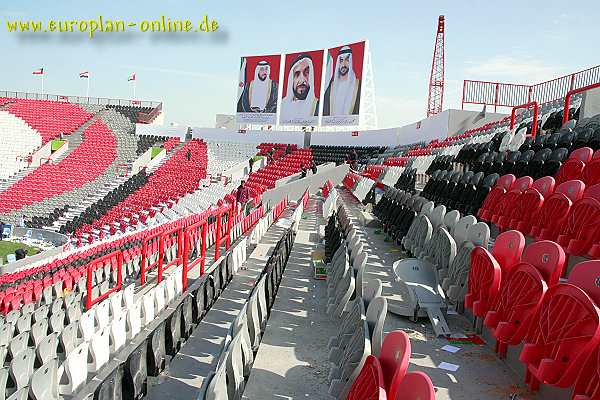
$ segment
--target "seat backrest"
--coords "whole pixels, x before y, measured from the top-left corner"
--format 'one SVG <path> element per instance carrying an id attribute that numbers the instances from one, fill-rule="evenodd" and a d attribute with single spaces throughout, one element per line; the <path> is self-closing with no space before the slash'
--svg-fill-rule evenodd
<path id="1" fill-rule="evenodd" d="M 507 191 L 509 191 L 512 187 L 516 179 L 515 175 L 511 174 L 507 174 L 502 176 L 497 180 L 496 185 L 498 187 L 503 188 Z"/>
<path id="2" fill-rule="evenodd" d="M 582 197 L 585 190 L 585 184 L 580 180 L 569 180 L 558 185 L 555 189 L 554 193 L 559 193 L 563 194 L 573 202 L 575 202 Z"/>
<path id="3" fill-rule="evenodd" d="M 441 225 L 443 223 L 446 212 L 446 208 L 444 205 L 440 205 L 436 207 L 435 207 L 431 213 L 430 218 L 429 218 L 434 229 Z"/>
<path id="4" fill-rule="evenodd" d="M 466 240 L 467 240 L 469 228 L 477 222 L 476 216 L 471 215 L 467 215 L 460 219 L 456 224 L 454 229 L 453 236 L 457 246 L 459 246 Z"/>
<path id="5" fill-rule="evenodd" d="M 549 196 L 554 191 L 555 183 L 555 179 L 550 176 L 546 176 L 536 180 L 532 183 L 531 187 L 535 189 L 545 198 Z"/>
<path id="6" fill-rule="evenodd" d="M 595 199 L 600 200 L 600 183 L 599 183 L 592 186 L 587 186 L 583 194 L 583 197 L 586 197 Z"/>
<path id="7" fill-rule="evenodd" d="M 387 397 L 391 400 L 435 400 L 435 389 L 429 376 L 421 371 L 415 371 L 407 373 L 398 388 L 394 397 Z"/>
<path id="8" fill-rule="evenodd" d="M 525 177 L 518 178 L 513 184 L 511 188 L 511 190 L 517 190 L 521 192 L 523 192 L 531 186 L 533 182 L 532 178 L 528 176 L 523 176 Z"/>
<path id="9" fill-rule="evenodd" d="M 347 400 L 362 400 L 366 399 L 381 400 L 385 400 L 387 399 L 382 369 L 378 359 L 374 355 L 369 355 L 366 360 L 359 374 L 353 384 L 348 395 Z"/>
<path id="10" fill-rule="evenodd" d="M 397 330 L 388 333 L 384 339 L 379 359 L 388 396 L 390 396 L 398 391 L 399 385 L 406 375 L 411 355 L 411 344 L 409 336 L 403 331 Z"/>
<path id="11" fill-rule="evenodd" d="M 469 226 L 467 236 L 467 240 L 472 243 L 476 246 L 481 246 L 487 248 L 490 235 L 490 228 L 486 223 L 482 222 L 477 223 Z"/>
<path id="12" fill-rule="evenodd" d="M 525 239 L 521 231 L 511 230 L 502 233 L 498 235 L 495 241 L 491 252 L 494 257 L 502 269 L 502 273 L 508 273 L 512 267 L 513 267 L 520 261 L 525 244 Z"/>
<path id="13" fill-rule="evenodd" d="M 571 159 L 577 159 L 583 162 L 584 163 L 588 163 L 592 159 L 594 151 L 591 148 L 587 147 L 583 147 L 573 151 L 569 157 Z"/>
<path id="14" fill-rule="evenodd" d="M 435 205 L 435 203 L 431 201 L 427 201 L 429 202 L 424 203 L 421 208 L 420 211 L 420 215 L 423 215 L 429 217 L 434 209 Z"/>
<path id="15" fill-rule="evenodd" d="M 369 330 L 371 341 L 371 355 L 379 356 L 381 350 L 383 338 L 383 329 L 387 312 L 387 300 L 383 297 L 380 296 L 373 299 L 370 303 L 366 311 L 366 319 Z"/>
<path id="16" fill-rule="evenodd" d="M 45 363 L 33 373 L 30 386 L 30 394 L 33 400 L 50 400 L 59 398 L 57 374 L 58 372 L 58 362 L 57 358 L 52 358 Z"/>
<path id="17" fill-rule="evenodd" d="M 525 249 L 521 258 L 521 261 L 530 264 L 537 268 L 549 287 L 557 283 L 562 275 L 565 265 L 566 258 L 565 253 L 562 247 L 554 242 L 546 240 L 532 243 Z"/>
<path id="18" fill-rule="evenodd" d="M 452 233 L 456 225 L 456 224 L 460 218 L 460 212 L 457 210 L 453 210 L 451 211 L 446 213 L 444 217 L 443 225 L 446 226 L 449 232 Z"/>
<path id="19" fill-rule="evenodd" d="M 600 260 L 590 260 L 576 264 L 571 271 L 568 278 L 568 283 L 576 286 L 582 289 L 598 306 L 600 303 Z"/>

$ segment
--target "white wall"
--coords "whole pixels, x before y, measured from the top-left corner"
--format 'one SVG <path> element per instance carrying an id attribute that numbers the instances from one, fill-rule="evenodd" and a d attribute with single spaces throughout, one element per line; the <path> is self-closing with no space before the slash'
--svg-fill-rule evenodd
<path id="1" fill-rule="evenodd" d="M 132 169 L 131 173 L 136 174 L 150 163 L 152 154 L 153 148 L 151 147 L 135 161 L 132 165 Z"/>
<path id="2" fill-rule="evenodd" d="M 187 133 L 187 126 L 168 126 L 152 124 L 136 124 L 136 135 L 155 135 L 169 137 L 180 137 L 183 141 Z"/>
<path id="3" fill-rule="evenodd" d="M 398 128 L 393 128 L 389 129 L 383 129 L 362 131 L 330 132 L 311 132 L 311 145 L 331 145 L 354 146 L 394 146 L 398 144 Z"/>
<path id="4" fill-rule="evenodd" d="M 241 133 L 237 130 L 232 130 L 213 128 L 192 128 L 192 137 L 208 140 L 245 143 L 256 143 L 256 144 L 268 142 L 277 143 L 286 143 L 295 144 L 302 148 L 304 144 L 304 132 L 282 131 L 248 131 Z"/>

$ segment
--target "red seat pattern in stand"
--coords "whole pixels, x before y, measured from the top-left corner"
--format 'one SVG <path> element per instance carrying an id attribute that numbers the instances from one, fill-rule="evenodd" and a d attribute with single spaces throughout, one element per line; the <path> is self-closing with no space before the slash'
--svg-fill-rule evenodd
<path id="1" fill-rule="evenodd" d="M 377 181 L 379 177 L 383 172 L 384 170 L 384 166 L 380 165 L 368 165 L 363 173 L 363 176 L 369 177 L 371 179 Z"/>
<path id="2" fill-rule="evenodd" d="M 13 99 L 7 99 L 13 102 L 5 109 L 10 113 L 22 119 L 31 127 L 40 133 L 43 144 L 55 138 L 59 137 L 60 133 L 70 134 L 93 116 L 78 105 L 69 103 L 45 100 Z"/>
<path id="3" fill-rule="evenodd" d="M 414 371 L 406 374 L 397 391 L 396 397 L 389 399 L 398 400 L 435 400 L 435 389 L 429 375 L 419 371 Z"/>
<path id="4" fill-rule="evenodd" d="M 95 180 L 115 160 L 117 143 L 116 139 L 110 129 L 98 119 L 84 130 L 82 143 L 60 162 L 56 164 L 45 164 L 39 167 L 0 193 L 0 212 L 6 213 L 43 200 L 51 198 L 80 187 L 87 183 Z"/>
<path id="5" fill-rule="evenodd" d="M 591 161 L 593 154 L 593 150 L 587 146 L 573 151 L 567 160 L 562 164 L 556 177 L 556 180 L 558 184 L 571 180 L 580 179 L 582 173 L 585 167 L 585 165 Z"/>
<path id="6" fill-rule="evenodd" d="M 533 218 L 541 208 L 545 199 L 549 197 L 553 192 L 555 188 L 555 181 L 553 177 L 546 176 L 539 179 L 533 183 L 531 188 L 527 189 L 520 197 L 513 211 L 510 215 L 510 220 L 504 229 L 512 228 L 524 232 L 529 232 Z M 501 217 L 499 224 L 504 225 L 504 221 Z"/>
<path id="7" fill-rule="evenodd" d="M 496 338 L 496 351 L 504 357 L 508 345 L 514 346 L 520 344 L 527 333 L 531 319 L 535 314 L 548 287 L 555 285 L 558 281 L 563 272 L 566 258 L 564 251 L 560 245 L 550 241 L 540 241 L 532 244 L 525 249 L 520 263 L 516 265 L 507 277 L 502 276 L 502 282 L 500 292 L 494 305 L 487 313 L 484 323 L 492 332 Z"/>
<path id="8" fill-rule="evenodd" d="M 491 217 L 497 203 L 500 199 L 506 192 L 510 190 L 516 179 L 515 175 L 509 174 L 501 176 L 494 187 L 486 197 L 481 207 L 478 212 L 478 216 L 485 221 L 489 221 Z"/>
<path id="9" fill-rule="evenodd" d="M 572 206 L 561 234 L 558 238 L 558 243 L 565 247 L 567 254 L 581 256 L 585 255 L 590 251 L 595 239 L 596 239 L 600 228 L 600 198 L 587 197 L 584 192 L 584 197 Z"/>
<path id="10" fill-rule="evenodd" d="M 171 137 L 163 144 L 163 148 L 168 152 L 169 152 L 176 146 L 181 143 L 181 142 L 180 138 L 176 137 Z"/>
<path id="11" fill-rule="evenodd" d="M 559 283 L 549 288 L 543 298 L 540 306 L 533 319 L 519 358 L 527 366 L 526 381 L 532 390 L 538 390 L 541 382 L 559 387 L 568 387 L 573 385 L 586 359 L 600 343 L 600 309 L 596 306 L 600 301 L 600 289 L 597 284 L 600 273 L 600 264 L 597 260 L 580 263 L 574 267 L 569 277 L 568 283 Z"/>
<path id="12" fill-rule="evenodd" d="M 261 196 L 263 192 L 274 187 L 277 180 L 293 175 L 300 172 L 303 163 L 307 169 L 312 161 L 312 154 L 310 149 L 300 149 L 288 154 L 260 169 L 250 174 L 246 184 L 249 188 L 253 198 Z"/>
<path id="13" fill-rule="evenodd" d="M 471 264 L 468 277 L 468 291 L 465 297 L 465 307 L 471 309 L 474 316 L 483 318 L 491 308 L 499 292 L 501 283 L 502 275 L 508 276 L 510 271 L 520 260 L 525 244 L 525 239 L 521 232 L 515 231 L 508 231 L 498 235 L 491 253 L 483 247 L 478 246 L 473 249 L 471 253 Z"/>
<path id="14" fill-rule="evenodd" d="M 524 231 L 539 240 L 556 240 L 565 222 L 572 204 L 582 197 L 585 189 L 585 185 L 582 181 L 576 180 L 571 180 L 558 185 L 552 195 L 546 199 L 537 214 L 532 217 L 531 229 Z"/>
<path id="15" fill-rule="evenodd" d="M 350 171 L 346 175 L 343 180 L 343 183 L 345 187 L 349 190 L 351 190 L 356 184 L 360 179 L 360 175 Z"/>
<path id="16" fill-rule="evenodd" d="M 582 172 L 581 179 L 586 185 L 586 186 L 590 186 L 595 185 L 600 183 L 600 150 L 597 150 L 594 154 L 593 159 L 587 164 Z"/>
<path id="17" fill-rule="evenodd" d="M 495 206 L 492 211 L 492 214 L 490 219 L 492 223 L 497 224 L 500 228 L 502 225 L 498 224 L 499 220 L 504 216 L 504 221 L 509 217 L 510 213 L 517 205 L 520 197 L 525 191 L 531 187 L 533 183 L 533 179 L 527 175 L 516 180 L 509 191 L 501 196 L 497 201 Z M 507 227 L 507 221 L 503 225 Z"/>
<path id="18" fill-rule="evenodd" d="M 383 376 L 380 364 L 376 356 L 369 355 L 366 360 L 359 374 L 355 380 L 347 397 L 347 400 L 386 400 L 387 398 L 386 392 L 384 388 Z"/>
<path id="19" fill-rule="evenodd" d="M 170 207 L 179 198 L 198 189 L 200 181 L 206 177 L 207 159 L 207 148 L 205 142 L 194 139 L 187 143 L 161 166 L 148 178 L 148 182 L 138 190 L 130 195 L 122 202 L 98 220 L 100 226 L 112 224 L 121 221 L 125 218 L 132 219 L 137 217 L 141 218 L 143 211 L 149 212 L 151 207 L 157 207 L 161 208 L 163 203 Z M 90 226 L 84 226 L 77 231 L 78 235 L 89 230 Z M 191 157 L 188 162 L 186 155 L 188 148 L 191 152 Z M 126 228 L 127 224 L 121 224 L 121 228 Z"/>

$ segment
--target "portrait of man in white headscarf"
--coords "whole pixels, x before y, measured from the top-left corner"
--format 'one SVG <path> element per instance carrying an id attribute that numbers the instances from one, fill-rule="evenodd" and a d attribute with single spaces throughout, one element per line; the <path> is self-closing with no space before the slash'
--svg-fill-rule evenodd
<path id="1" fill-rule="evenodd" d="M 323 116 L 334 116 L 359 115 L 360 105 L 361 80 L 357 78 L 353 66 L 353 54 L 352 49 L 348 46 L 343 46 L 336 57 L 335 70 L 329 82 L 324 95 Z"/>
<path id="2" fill-rule="evenodd" d="M 315 71 L 312 58 L 309 54 L 301 54 L 293 60 L 287 79 L 287 92 L 282 102 L 280 119 L 282 123 L 298 121 L 303 119 L 309 121 L 318 116 L 319 108 L 319 100 L 314 92 L 320 88 L 315 88 Z"/>
<path id="3" fill-rule="evenodd" d="M 262 60 L 257 63 L 254 73 L 254 79 L 248 83 L 245 84 L 243 92 L 239 99 L 237 107 L 237 112 L 268 113 L 277 113 L 278 82 L 271 79 L 271 66 L 266 60 Z"/>

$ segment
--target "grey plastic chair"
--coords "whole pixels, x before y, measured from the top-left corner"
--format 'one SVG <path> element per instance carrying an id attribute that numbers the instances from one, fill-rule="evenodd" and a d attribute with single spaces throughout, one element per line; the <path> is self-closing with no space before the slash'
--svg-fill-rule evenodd
<path id="1" fill-rule="evenodd" d="M 383 297 L 380 296 L 375 298 L 370 304 L 366 312 L 366 320 L 368 327 L 370 336 L 371 348 L 371 354 L 378 356 L 380 355 L 381 348 L 383 341 L 383 330 L 387 313 L 387 300 Z"/>
<path id="2" fill-rule="evenodd" d="M 48 361 L 52 359 L 57 357 L 57 350 L 59 342 L 57 333 L 51 333 L 44 338 L 40 341 L 36 348 L 36 355 L 39 365 L 43 365 Z"/>
<path id="3" fill-rule="evenodd" d="M 30 396 L 33 400 L 59 400 L 58 381 L 58 360 L 54 358 L 49 360 L 33 373 L 29 390 Z"/>

